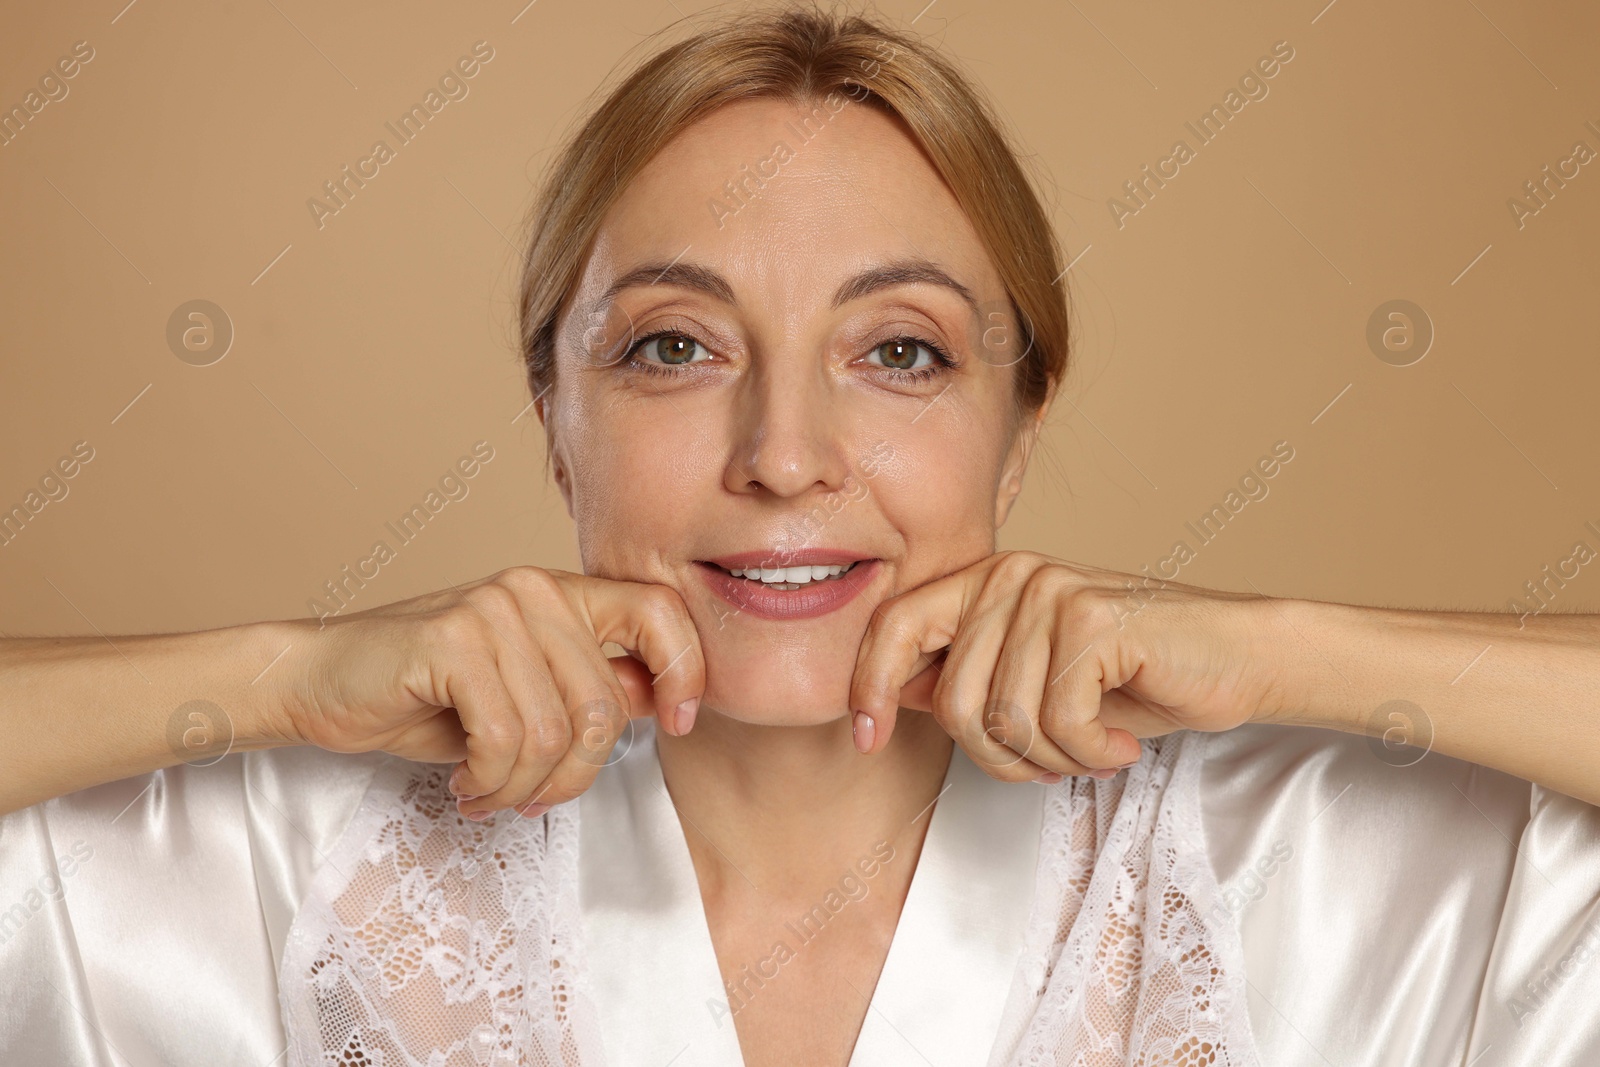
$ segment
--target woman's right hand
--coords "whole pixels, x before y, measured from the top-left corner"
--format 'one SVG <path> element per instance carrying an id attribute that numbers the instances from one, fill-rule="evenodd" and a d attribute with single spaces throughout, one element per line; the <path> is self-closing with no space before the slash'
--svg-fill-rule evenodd
<path id="1" fill-rule="evenodd" d="M 422 762 L 465 762 L 450 779 L 461 811 L 470 817 L 512 807 L 532 817 L 585 791 L 634 718 L 653 715 L 669 734 L 689 730 L 705 687 L 704 660 L 694 624 L 678 593 L 664 586 L 615 581 L 521 565 L 476 583 L 302 626 L 306 634 L 272 670 L 281 678 L 288 736 L 338 753 L 380 750 Z M 608 659 L 601 648 L 609 640 L 630 653 Z"/>

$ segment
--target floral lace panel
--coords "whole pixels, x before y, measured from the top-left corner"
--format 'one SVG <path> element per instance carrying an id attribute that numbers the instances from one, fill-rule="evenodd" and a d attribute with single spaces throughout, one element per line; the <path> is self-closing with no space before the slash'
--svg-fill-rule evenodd
<path id="1" fill-rule="evenodd" d="M 477 824 L 460 816 L 444 785 L 445 767 L 397 762 L 384 768 L 313 886 L 291 930 L 279 986 L 292 1066 L 321 1067 L 596 1067 L 603 1062 L 597 1019 L 579 984 L 576 805 L 559 806 L 538 819 L 503 813 Z"/>

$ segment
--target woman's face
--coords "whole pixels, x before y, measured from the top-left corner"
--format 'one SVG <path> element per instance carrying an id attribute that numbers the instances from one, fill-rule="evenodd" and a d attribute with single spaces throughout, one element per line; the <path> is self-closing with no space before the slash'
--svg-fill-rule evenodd
<path id="1" fill-rule="evenodd" d="M 759 724 L 813 724 L 848 715 L 849 683 L 865 628 L 879 602 L 992 554 L 997 530 L 1016 494 L 1037 423 L 1013 414 L 1014 326 L 1002 284 L 958 202 L 897 118 L 836 96 L 810 113 L 784 101 L 754 100 L 726 106 L 674 139 L 636 178 L 603 220 L 581 281 L 560 322 L 555 386 L 540 411 L 552 428 L 554 473 L 577 527 L 584 569 L 593 576 L 667 585 L 683 596 L 699 632 L 708 668 L 703 708 Z"/>

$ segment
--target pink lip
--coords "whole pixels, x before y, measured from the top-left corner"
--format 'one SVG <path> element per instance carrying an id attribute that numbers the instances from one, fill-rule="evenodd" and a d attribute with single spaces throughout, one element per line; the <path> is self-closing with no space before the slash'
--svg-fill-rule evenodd
<path id="1" fill-rule="evenodd" d="M 839 609 L 854 599 L 879 571 L 880 561 L 825 550 L 798 550 L 793 553 L 747 553 L 723 558 L 711 563 L 697 561 L 699 570 L 711 590 L 742 613 L 773 620 L 797 620 L 817 617 Z M 765 563 L 770 566 L 832 565 L 856 562 L 856 566 L 840 578 L 813 581 L 795 590 L 772 589 L 757 581 L 733 577 L 719 568 L 746 569 Z"/>

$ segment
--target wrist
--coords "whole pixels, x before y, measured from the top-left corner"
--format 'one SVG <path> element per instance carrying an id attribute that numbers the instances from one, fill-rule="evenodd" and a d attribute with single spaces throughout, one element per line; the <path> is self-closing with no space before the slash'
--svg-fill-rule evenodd
<path id="1" fill-rule="evenodd" d="M 1251 603 L 1256 607 L 1260 638 L 1254 655 L 1267 677 L 1263 684 L 1264 698 L 1252 721 L 1282 725 L 1302 725 L 1360 733 L 1365 725 L 1353 718 L 1350 710 L 1361 705 L 1347 650 L 1358 638 L 1357 620 L 1352 615 L 1362 610 L 1349 605 L 1294 598 L 1265 598 Z"/>
<path id="2" fill-rule="evenodd" d="M 213 708 L 196 707 L 195 732 L 186 738 L 182 730 L 183 716 L 176 716 L 179 725 L 169 728 L 169 745 L 178 753 L 200 742 L 204 718 L 221 716 L 213 728 L 221 744 L 231 738 L 231 751 L 248 751 L 305 743 L 295 730 L 290 712 L 294 680 L 291 668 L 295 644 L 304 637 L 296 621 L 272 621 L 249 623 L 185 636 L 202 642 L 198 647 L 184 646 L 184 655 L 199 654 L 193 661 L 197 694 L 215 694 L 197 701 L 197 705 L 209 703 Z"/>

